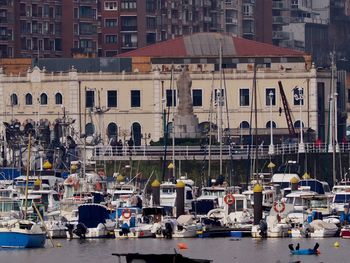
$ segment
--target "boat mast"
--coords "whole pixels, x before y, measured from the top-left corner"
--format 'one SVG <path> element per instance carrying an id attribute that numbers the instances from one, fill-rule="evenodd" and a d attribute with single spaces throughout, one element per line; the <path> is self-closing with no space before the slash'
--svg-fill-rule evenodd
<path id="1" fill-rule="evenodd" d="M 219 53 L 219 65 L 220 83 L 219 88 L 217 91 L 217 100 L 218 120 L 218 136 L 219 148 L 220 162 L 220 166 L 219 175 L 222 175 L 222 93 L 221 95 L 222 91 L 222 41 L 220 38 Z"/>
<path id="2" fill-rule="evenodd" d="M 25 209 L 24 218 L 26 221 L 27 217 L 28 195 L 28 184 L 29 178 L 30 164 L 30 160 L 31 142 L 31 133 L 29 133 L 28 142 L 28 151 L 26 175 L 25 195 Z"/>
<path id="3" fill-rule="evenodd" d="M 171 85 L 172 103 L 172 117 L 173 121 L 172 122 L 172 159 L 173 167 L 172 171 L 173 175 L 173 179 L 176 180 L 176 174 L 175 155 L 175 93 L 176 90 L 172 82 Z M 172 73 L 171 73 L 173 76 L 174 68 L 175 67 L 172 67 Z M 174 78 L 172 76 L 171 80 L 173 83 Z"/>

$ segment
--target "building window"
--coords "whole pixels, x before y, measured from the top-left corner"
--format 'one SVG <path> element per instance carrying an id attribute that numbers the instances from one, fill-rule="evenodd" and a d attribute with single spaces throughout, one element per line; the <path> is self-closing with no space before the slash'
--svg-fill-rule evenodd
<path id="1" fill-rule="evenodd" d="M 146 12 L 155 12 L 156 8 L 156 4 L 155 0 L 146 0 Z"/>
<path id="2" fill-rule="evenodd" d="M 111 108 L 112 107 L 117 107 L 117 91 L 111 90 L 109 91 L 107 91 L 107 107 Z"/>
<path id="3" fill-rule="evenodd" d="M 240 106 L 248 106 L 250 105 L 249 90 L 250 89 L 243 88 L 241 89 L 240 90 Z"/>
<path id="4" fill-rule="evenodd" d="M 266 106 L 270 106 L 270 92 L 272 95 L 272 106 L 275 106 L 276 104 L 276 92 L 275 88 L 268 88 L 265 90 Z"/>
<path id="5" fill-rule="evenodd" d="M 156 18 L 154 17 L 146 17 L 146 28 L 149 30 L 155 30 L 156 28 Z"/>
<path id="6" fill-rule="evenodd" d="M 19 105 L 18 104 L 18 96 L 17 95 L 13 93 L 12 95 L 11 93 L 10 100 L 11 106 Z"/>
<path id="7" fill-rule="evenodd" d="M 117 1 L 108 1 L 104 3 L 104 9 L 108 11 L 113 11 L 118 10 Z"/>
<path id="8" fill-rule="evenodd" d="M 294 128 L 300 128 L 301 127 L 301 123 L 303 128 L 304 128 L 304 123 L 302 122 L 299 121 L 301 120 L 297 120 L 294 124 Z"/>
<path id="9" fill-rule="evenodd" d="M 141 101 L 140 94 L 140 90 L 131 90 L 131 107 L 141 107 Z"/>
<path id="10" fill-rule="evenodd" d="M 25 104 L 28 105 L 32 105 L 33 104 L 32 95 L 29 93 L 28 92 L 25 96 Z"/>
<path id="11" fill-rule="evenodd" d="M 242 129 L 246 129 L 250 128 L 250 126 L 249 122 L 245 121 L 243 121 L 241 122 L 239 127 Z"/>
<path id="12" fill-rule="evenodd" d="M 88 136 L 93 136 L 94 132 L 95 132 L 95 128 L 94 124 L 90 123 L 87 123 L 85 127 L 85 135 Z"/>
<path id="13" fill-rule="evenodd" d="M 94 91 L 91 90 L 87 90 L 86 93 L 86 108 L 90 108 L 94 107 Z"/>
<path id="14" fill-rule="evenodd" d="M 166 90 L 166 105 L 167 107 L 171 107 L 172 106 L 176 107 L 176 90 Z M 174 105 L 173 106 L 173 101 L 174 101 Z M 173 96 L 174 94 L 174 98 Z"/>
<path id="15" fill-rule="evenodd" d="M 293 90 L 293 99 L 294 105 L 304 105 L 304 101 L 303 92 L 304 92 L 303 88 L 296 86 Z"/>
<path id="16" fill-rule="evenodd" d="M 107 129 L 107 134 L 109 138 L 117 138 L 118 134 L 118 128 L 116 124 L 112 122 L 108 124 Z"/>
<path id="17" fill-rule="evenodd" d="M 40 95 L 40 104 L 43 105 L 47 105 L 48 103 L 48 98 L 47 94 L 43 93 Z"/>
<path id="18" fill-rule="evenodd" d="M 118 27 L 117 26 L 117 19 L 106 19 L 105 22 L 105 27 L 110 28 Z"/>
<path id="19" fill-rule="evenodd" d="M 271 121 L 268 121 L 266 124 L 266 128 L 270 128 L 271 126 Z M 272 122 L 272 127 L 275 128 L 276 128 L 276 124 L 273 120 Z"/>
<path id="20" fill-rule="evenodd" d="M 117 35 L 106 35 L 106 39 L 105 43 L 108 44 L 113 44 L 117 43 Z"/>
<path id="21" fill-rule="evenodd" d="M 61 93 L 56 93 L 55 98 L 55 104 L 58 105 L 62 105 L 63 103 L 63 98 Z"/>
<path id="22" fill-rule="evenodd" d="M 202 90 L 200 89 L 194 89 L 192 90 L 193 106 L 201 107 L 202 105 Z"/>
<path id="23" fill-rule="evenodd" d="M 122 0 L 121 5 L 121 9 L 135 9 L 137 8 L 136 1 L 137 0 Z"/>

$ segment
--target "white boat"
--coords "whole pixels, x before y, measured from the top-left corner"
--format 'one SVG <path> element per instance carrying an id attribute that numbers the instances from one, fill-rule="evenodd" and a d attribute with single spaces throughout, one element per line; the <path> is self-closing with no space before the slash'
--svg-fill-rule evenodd
<path id="1" fill-rule="evenodd" d="M 330 237 L 334 237 L 336 234 L 338 230 L 338 228 L 334 223 L 330 223 L 320 220 L 315 220 L 310 223 L 312 230 L 312 231 L 310 234 L 311 237 L 317 238 Z"/>
<path id="2" fill-rule="evenodd" d="M 160 185 L 160 206 L 167 207 L 171 207 L 171 208 L 175 207 L 176 197 L 176 184 L 175 184 L 171 182 L 165 182 Z M 188 211 L 192 208 L 192 203 L 194 199 L 193 188 L 191 187 L 195 184 L 192 180 L 186 179 L 180 179 L 181 182 L 182 180 L 185 184 L 184 198 L 185 202 L 185 210 Z"/>
<path id="3" fill-rule="evenodd" d="M 173 232 L 173 237 L 176 238 L 185 238 L 196 237 L 197 235 L 197 231 L 201 230 L 201 224 L 197 223 L 192 215 L 180 215 L 176 220 L 177 224 Z"/>
<path id="4" fill-rule="evenodd" d="M 53 238 L 65 238 L 67 237 L 66 233 L 67 229 L 66 225 L 67 221 L 67 219 L 61 216 L 59 211 L 55 211 L 57 212 L 53 212 L 46 215 L 45 223 L 48 234 L 48 236 L 52 237 Z"/>
<path id="5" fill-rule="evenodd" d="M 70 221 L 67 225 L 67 237 L 72 238 L 105 238 L 114 237 L 114 230 L 117 223 L 109 218 L 109 213 L 107 207 L 99 204 L 84 204 L 78 206 L 78 221 L 74 222 Z"/>
<path id="6" fill-rule="evenodd" d="M 349 204 L 350 200 L 350 191 L 347 190 L 345 191 L 334 192 L 336 193 L 334 194 L 331 206 L 332 209 L 339 214 L 339 213 L 344 212 L 344 206 Z"/>
<path id="7" fill-rule="evenodd" d="M 161 208 L 154 207 L 141 209 L 136 207 L 126 207 L 122 208 L 118 208 L 116 211 L 117 215 L 117 227 L 114 231 L 116 237 L 133 238 L 144 238 L 155 237 L 155 233 L 153 231 L 153 223 L 160 219 L 162 215 L 163 211 Z"/>

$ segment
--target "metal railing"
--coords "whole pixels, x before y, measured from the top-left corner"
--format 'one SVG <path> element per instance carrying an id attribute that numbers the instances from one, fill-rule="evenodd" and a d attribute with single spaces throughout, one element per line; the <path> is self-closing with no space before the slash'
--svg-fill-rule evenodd
<path id="1" fill-rule="evenodd" d="M 97 160 L 100 159 L 108 159 L 112 157 L 118 158 L 119 157 L 128 157 L 132 156 L 137 159 L 137 157 L 160 157 L 164 156 L 164 146 L 151 146 L 147 145 L 145 146 L 125 146 L 121 147 L 113 146 L 97 146 L 93 148 L 93 158 Z M 220 155 L 220 149 L 218 145 L 213 145 L 209 146 L 186 146 L 175 146 L 174 151 L 175 157 L 179 158 L 180 157 L 184 159 L 192 159 L 195 157 L 204 159 L 204 156 L 209 154 L 209 151 L 214 160 Z M 255 158 L 256 152 L 256 145 L 240 145 L 232 144 L 230 145 L 223 145 L 222 152 L 224 159 L 230 158 L 231 154 L 236 158 L 249 158 L 247 157 Z M 290 144 L 280 144 L 274 145 L 274 155 L 294 154 L 298 154 L 299 144 L 297 143 Z M 328 150 L 328 145 L 324 143 L 305 143 L 305 153 L 330 153 Z M 269 145 L 259 145 L 257 149 L 258 158 L 268 157 Z M 337 152 L 345 153 L 350 151 L 350 143 L 340 143 L 339 147 L 335 147 Z M 166 148 L 167 157 L 172 156 L 173 152 L 173 148 L 171 145 Z"/>

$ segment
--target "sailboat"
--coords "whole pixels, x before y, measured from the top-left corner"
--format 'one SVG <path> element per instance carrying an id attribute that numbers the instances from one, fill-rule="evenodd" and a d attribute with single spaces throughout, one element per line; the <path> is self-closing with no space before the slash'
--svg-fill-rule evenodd
<path id="1" fill-rule="evenodd" d="M 24 219 L 13 219 L 5 220 L 0 222 L 0 247 L 17 248 L 37 248 L 44 247 L 46 239 L 46 234 L 43 227 L 41 225 L 26 219 L 27 215 L 27 203 L 25 207 Z M 30 145 L 31 137 L 29 134 L 28 151 L 27 178 L 26 183 L 26 201 L 28 198 L 28 181 L 30 165 L 29 163 L 30 157 Z"/>

